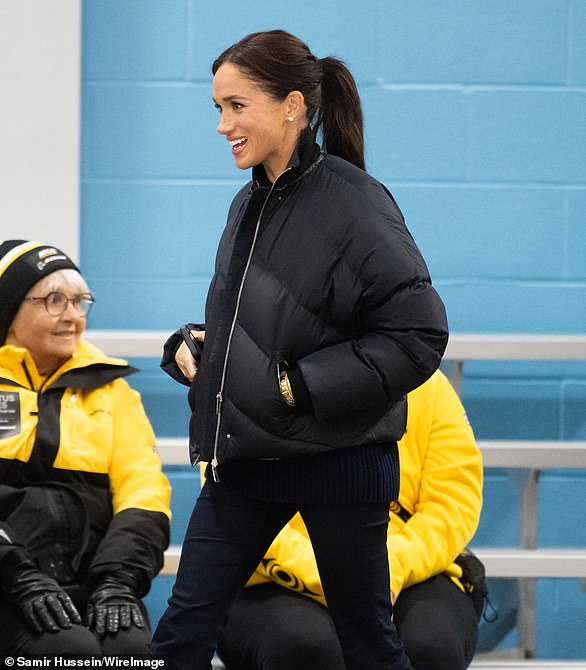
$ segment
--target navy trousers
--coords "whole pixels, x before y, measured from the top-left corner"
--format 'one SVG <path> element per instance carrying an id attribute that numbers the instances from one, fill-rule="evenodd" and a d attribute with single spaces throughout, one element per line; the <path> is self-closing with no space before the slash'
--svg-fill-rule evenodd
<path id="1" fill-rule="evenodd" d="M 207 481 L 196 504 L 187 530 L 176 580 L 168 607 L 155 632 L 152 645 L 153 653 L 171 660 L 174 670 L 208 670 L 230 606 L 260 561 L 276 535 L 297 511 L 301 513 L 311 538 L 330 612 L 347 670 L 413 670 L 392 621 L 386 541 L 389 509 L 389 503 L 330 505 L 302 505 L 267 503 L 242 496 L 224 485 Z"/>

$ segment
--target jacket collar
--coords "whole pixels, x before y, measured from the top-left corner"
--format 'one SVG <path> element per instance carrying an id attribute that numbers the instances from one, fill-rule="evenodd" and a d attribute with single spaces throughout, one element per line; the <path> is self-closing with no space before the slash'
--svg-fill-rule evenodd
<path id="1" fill-rule="evenodd" d="M 277 179 L 274 185 L 280 189 L 285 187 L 290 184 L 305 173 L 308 169 L 314 165 L 320 157 L 321 151 L 319 146 L 316 141 L 316 131 L 308 125 L 301 133 L 292 155 L 289 161 L 286 169 Z M 260 187 L 271 188 L 271 183 L 267 176 L 263 165 L 259 164 L 252 169 L 253 188 Z"/>
<path id="2" fill-rule="evenodd" d="M 57 370 L 53 374 L 46 378 L 40 375 L 28 350 L 10 345 L 0 346 L 0 379 L 6 383 L 11 383 L 28 388 L 30 384 L 35 389 L 67 385 L 77 388 L 94 388 L 119 377 L 124 377 L 137 371 L 124 360 L 110 357 L 93 345 L 82 339 L 71 357 Z"/>

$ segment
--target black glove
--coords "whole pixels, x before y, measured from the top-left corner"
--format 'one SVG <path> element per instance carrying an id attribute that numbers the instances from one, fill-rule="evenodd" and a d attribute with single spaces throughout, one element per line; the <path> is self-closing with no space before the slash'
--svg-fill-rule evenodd
<path id="1" fill-rule="evenodd" d="M 95 630 L 98 635 L 104 635 L 108 633 L 116 633 L 121 629 L 128 629 L 133 625 L 141 629 L 146 625 L 139 605 L 139 599 L 134 589 L 113 577 L 106 577 L 98 585 L 90 597 L 87 609 L 87 624 L 91 630 Z"/>
<path id="2" fill-rule="evenodd" d="M 81 618 L 71 599 L 56 581 L 33 568 L 26 567 L 21 570 L 14 572 L 8 585 L 3 585 L 4 589 L 13 602 L 20 608 L 27 622 L 35 632 L 40 634 L 44 632 L 56 632 L 60 629 L 70 629 L 72 625 L 81 623 Z"/>

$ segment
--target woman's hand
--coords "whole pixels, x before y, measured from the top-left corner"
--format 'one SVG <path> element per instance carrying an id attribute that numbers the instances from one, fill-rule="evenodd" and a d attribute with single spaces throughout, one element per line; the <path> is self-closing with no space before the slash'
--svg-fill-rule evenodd
<path id="1" fill-rule="evenodd" d="M 197 364 L 186 343 L 182 342 L 178 348 L 175 355 L 175 362 L 185 377 L 191 382 L 197 373 Z M 202 344 L 205 339 L 205 331 L 201 331 L 191 330 L 190 333 L 193 338 Z"/>

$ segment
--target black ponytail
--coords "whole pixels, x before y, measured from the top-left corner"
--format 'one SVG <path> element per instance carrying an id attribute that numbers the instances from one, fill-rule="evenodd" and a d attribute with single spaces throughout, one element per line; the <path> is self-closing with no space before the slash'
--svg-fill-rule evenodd
<path id="1" fill-rule="evenodd" d="M 315 127 L 321 127 L 324 146 L 327 152 L 342 158 L 365 170 L 363 116 L 360 98 L 354 78 L 344 63 L 336 58 L 328 57 L 319 60 L 323 75 L 321 90 L 321 102 Z"/>

